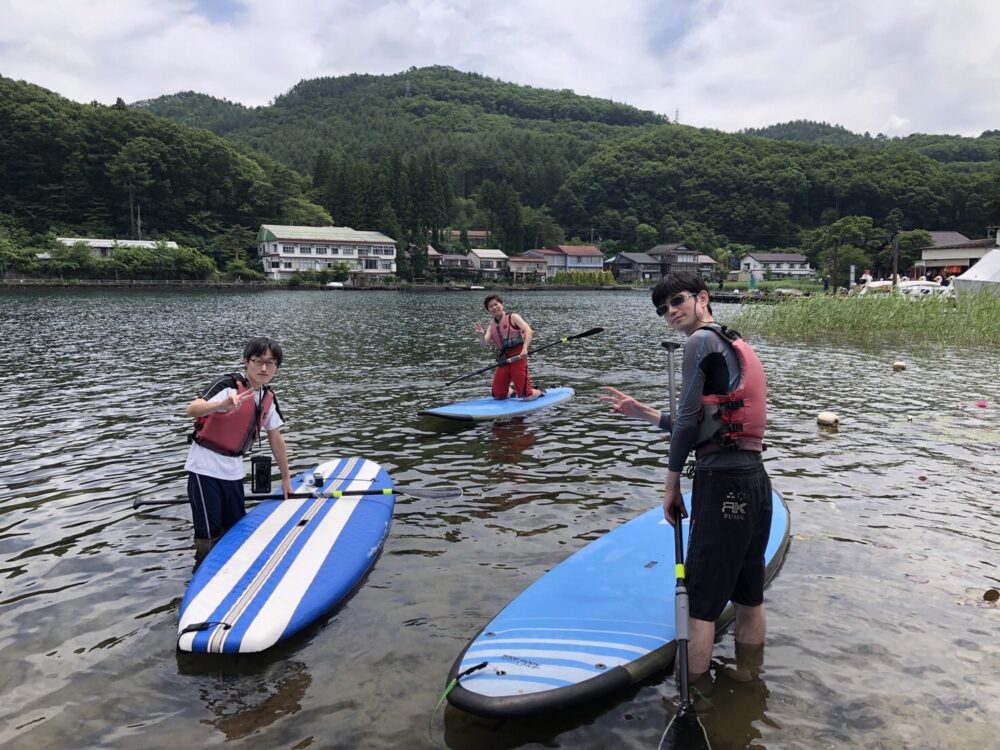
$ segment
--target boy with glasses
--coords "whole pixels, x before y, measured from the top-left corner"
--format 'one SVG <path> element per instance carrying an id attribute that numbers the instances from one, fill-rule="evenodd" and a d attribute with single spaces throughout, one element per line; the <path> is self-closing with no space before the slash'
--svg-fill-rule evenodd
<path id="1" fill-rule="evenodd" d="M 221 376 L 206 386 L 201 395 L 187 406 L 186 415 L 196 420 L 194 430 L 188 438 L 190 447 L 185 467 L 188 473 L 188 495 L 192 508 L 196 546 L 208 546 L 245 515 L 244 474 L 243 457 L 259 439 L 261 428 L 266 432 L 271 451 L 279 466 L 285 498 L 292 493 L 285 440 L 279 431 L 284 422 L 275 396 L 269 385 L 281 364 L 283 356 L 280 344 L 268 338 L 257 337 L 250 340 L 243 351 L 244 375 L 232 373 Z"/>
<path id="2" fill-rule="evenodd" d="M 771 524 L 772 506 L 771 484 L 761 458 L 766 417 L 766 378 L 757 354 L 736 333 L 718 325 L 712 315 L 709 292 L 701 276 L 687 271 L 667 275 L 655 287 L 651 296 L 657 315 L 666 319 L 668 325 L 689 337 L 684 348 L 682 379 L 677 414 L 665 414 L 613 388 L 604 388 L 609 394 L 600 398 L 616 412 L 649 422 L 671 432 L 668 469 L 663 505 L 665 520 L 674 525 L 676 514 L 687 518 L 680 491 L 681 472 L 690 453 L 696 453 L 689 548 L 685 567 L 690 609 L 689 669 L 692 682 L 709 671 L 717 620 L 729 600 L 736 605 L 735 633 L 737 656 L 757 661 L 766 634 L 763 602 L 764 556 Z"/>

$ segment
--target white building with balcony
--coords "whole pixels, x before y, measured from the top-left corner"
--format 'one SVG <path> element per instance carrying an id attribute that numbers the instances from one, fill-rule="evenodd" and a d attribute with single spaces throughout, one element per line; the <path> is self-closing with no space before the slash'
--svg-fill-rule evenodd
<path id="1" fill-rule="evenodd" d="M 773 253 L 755 252 L 743 256 L 740 260 L 740 279 L 762 280 L 766 278 L 809 277 L 814 276 L 816 272 L 810 265 L 806 256 L 798 253 Z"/>
<path id="2" fill-rule="evenodd" d="M 472 248 L 466 257 L 472 268 L 480 271 L 482 280 L 496 280 L 507 274 L 509 257 L 502 250 L 487 248 Z"/>
<path id="3" fill-rule="evenodd" d="M 378 232 L 355 230 L 349 227 L 319 227 L 272 225 L 262 225 L 257 236 L 257 251 L 266 275 L 273 280 L 289 279 L 295 272 L 332 270 L 339 264 L 347 265 L 352 283 L 377 282 L 396 272 L 396 241 Z"/>

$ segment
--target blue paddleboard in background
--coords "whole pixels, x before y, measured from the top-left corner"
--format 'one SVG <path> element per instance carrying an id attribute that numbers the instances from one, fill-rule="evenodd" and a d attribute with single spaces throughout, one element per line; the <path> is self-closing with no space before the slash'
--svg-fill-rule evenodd
<path id="1" fill-rule="evenodd" d="M 664 519 L 659 505 L 601 537 L 569 557 L 523 591 L 483 628 L 457 659 L 449 672 L 449 682 L 462 672 L 486 661 L 486 666 L 463 677 L 448 695 L 449 703 L 468 712 L 492 718 L 509 718 L 550 712 L 617 692 L 671 665 L 675 654 L 675 569 L 673 529 Z M 774 491 L 772 523 L 765 559 L 767 583 L 774 577 L 783 560 L 788 545 L 790 521 L 787 505 L 778 493 Z M 730 604 L 716 625 L 721 628 L 733 619 L 734 611 Z M 688 543 L 688 521 L 682 524 L 685 549 Z M 685 502 L 690 506 L 690 493 L 685 493 Z"/>
<path id="2" fill-rule="evenodd" d="M 574 389 L 569 387 L 547 388 L 544 395 L 532 400 L 526 400 L 518 398 L 496 399 L 491 397 L 458 402 L 440 407 L 420 411 L 419 415 L 432 416 L 461 421 L 481 421 L 512 417 L 525 414 L 566 401 L 574 395 Z"/>
<path id="3" fill-rule="evenodd" d="M 177 645 L 180 650 L 204 653 L 239 653 L 262 651 L 314 622 L 350 593 L 373 564 L 388 532 L 396 497 L 381 491 L 392 488 L 391 478 L 379 464 L 362 458 L 344 458 L 325 462 L 291 480 L 293 493 L 316 492 L 316 498 L 265 500 L 252 509 L 219 540 L 195 572 L 180 607 Z M 333 491 L 372 492 L 336 498 L 321 495 Z"/>

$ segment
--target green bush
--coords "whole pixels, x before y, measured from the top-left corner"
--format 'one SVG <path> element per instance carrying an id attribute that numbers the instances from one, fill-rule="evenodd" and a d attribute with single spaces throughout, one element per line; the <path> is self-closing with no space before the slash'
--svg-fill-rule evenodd
<path id="1" fill-rule="evenodd" d="M 573 286 L 613 286 L 617 283 L 610 271 L 558 271 L 553 279 L 552 283 L 556 285 Z"/>

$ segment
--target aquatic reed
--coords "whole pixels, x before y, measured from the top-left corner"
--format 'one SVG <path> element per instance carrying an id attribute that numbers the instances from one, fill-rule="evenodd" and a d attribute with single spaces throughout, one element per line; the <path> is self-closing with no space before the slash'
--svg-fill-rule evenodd
<path id="1" fill-rule="evenodd" d="M 836 297 L 832 295 L 818 295 L 788 299 L 771 305 L 749 304 L 741 306 L 739 315 L 724 322 L 743 333 L 801 340 L 833 339 L 872 342 L 942 343 L 955 345 L 1000 347 L 1000 295 L 986 294 L 961 294 L 957 299 L 927 298 L 914 300 L 898 295 L 859 297 Z"/>

